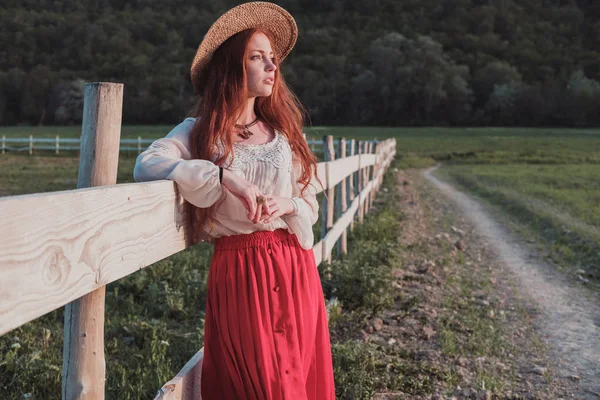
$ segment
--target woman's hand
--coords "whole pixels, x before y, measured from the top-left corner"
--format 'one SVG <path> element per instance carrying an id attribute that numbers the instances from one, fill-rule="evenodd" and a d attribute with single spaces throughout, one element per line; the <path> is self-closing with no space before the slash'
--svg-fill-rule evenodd
<path id="1" fill-rule="evenodd" d="M 263 212 L 269 214 L 270 210 L 268 206 L 268 202 L 261 206 L 257 205 L 257 197 L 261 196 L 262 194 L 257 186 L 240 177 L 234 173 L 226 169 L 223 170 L 222 184 L 235 196 L 240 200 L 248 212 L 248 217 L 253 223 L 257 223 L 261 218 Z"/>
<path id="2" fill-rule="evenodd" d="M 262 222 L 267 224 L 280 217 L 284 215 L 290 214 L 295 211 L 295 209 L 291 199 L 287 197 L 268 195 L 266 198 L 265 210 L 263 210 L 263 218 Z"/>

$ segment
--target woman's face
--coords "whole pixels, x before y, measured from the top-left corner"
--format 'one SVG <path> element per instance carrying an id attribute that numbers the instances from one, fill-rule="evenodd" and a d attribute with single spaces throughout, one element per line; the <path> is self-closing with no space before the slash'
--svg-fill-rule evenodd
<path id="1" fill-rule="evenodd" d="M 274 63 L 274 54 L 269 40 L 265 34 L 259 32 L 253 35 L 248 44 L 248 57 L 246 61 L 246 73 L 247 89 L 250 97 L 262 97 L 271 95 L 275 79 L 275 71 L 277 68 Z"/>

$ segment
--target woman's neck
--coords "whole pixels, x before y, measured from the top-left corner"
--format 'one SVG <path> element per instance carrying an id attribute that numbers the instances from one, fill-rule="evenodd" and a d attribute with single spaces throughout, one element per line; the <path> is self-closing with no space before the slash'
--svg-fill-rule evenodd
<path id="1" fill-rule="evenodd" d="M 252 122 L 256 119 L 256 114 L 254 110 L 255 102 L 255 98 L 253 97 L 248 99 L 246 104 L 243 110 L 237 119 L 236 124 L 240 125 L 244 125 L 248 124 Z"/>

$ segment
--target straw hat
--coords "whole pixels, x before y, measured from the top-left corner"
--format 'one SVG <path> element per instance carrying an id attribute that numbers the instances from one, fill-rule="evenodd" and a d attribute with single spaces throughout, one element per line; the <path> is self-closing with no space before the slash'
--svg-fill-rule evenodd
<path id="1" fill-rule="evenodd" d="M 277 55 L 280 62 L 290 53 L 297 39 L 298 31 L 295 21 L 289 13 L 279 6 L 268 2 L 249 2 L 237 6 L 228 11 L 213 23 L 204 37 L 198 49 L 191 66 L 191 75 L 192 83 L 197 90 L 201 92 L 203 85 L 203 74 L 216 49 L 230 37 L 244 30 L 255 28 L 263 29 L 270 34 L 274 51 Z"/>

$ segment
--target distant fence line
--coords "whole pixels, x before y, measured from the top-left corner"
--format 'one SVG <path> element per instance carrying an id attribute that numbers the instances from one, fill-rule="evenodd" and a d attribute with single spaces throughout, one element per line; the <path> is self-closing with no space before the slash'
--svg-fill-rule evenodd
<path id="1" fill-rule="evenodd" d="M 1 145 L 1 153 L 12 152 L 21 152 L 28 151 L 31 156 L 37 150 L 54 151 L 56 155 L 63 151 L 80 151 L 81 143 L 81 138 L 60 138 L 60 134 L 53 138 L 37 138 L 30 134 L 27 138 L 18 138 L 2 136 Z M 156 139 L 145 139 L 140 136 L 136 139 L 120 139 L 120 151 L 136 151 L 140 153 Z M 316 139 L 308 139 L 307 141 L 312 151 L 322 151 L 324 141 Z M 350 140 L 346 140 L 348 146 L 350 146 Z M 374 140 L 375 144 L 380 141 Z"/>

